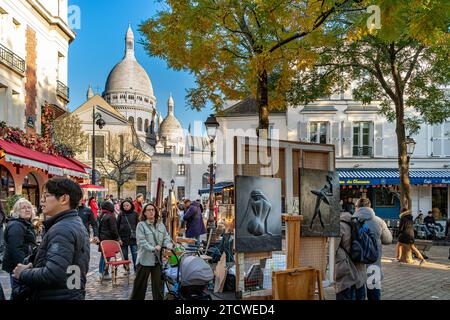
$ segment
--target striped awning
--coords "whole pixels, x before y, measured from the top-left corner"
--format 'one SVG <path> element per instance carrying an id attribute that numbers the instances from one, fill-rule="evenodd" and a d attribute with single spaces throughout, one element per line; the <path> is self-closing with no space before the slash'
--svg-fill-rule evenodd
<path id="1" fill-rule="evenodd" d="M 399 174 L 399 169 L 337 169 L 341 185 L 395 185 L 400 183 Z M 450 184 L 450 170 L 438 169 L 410 169 L 410 183 L 415 185 L 438 184 Z"/>

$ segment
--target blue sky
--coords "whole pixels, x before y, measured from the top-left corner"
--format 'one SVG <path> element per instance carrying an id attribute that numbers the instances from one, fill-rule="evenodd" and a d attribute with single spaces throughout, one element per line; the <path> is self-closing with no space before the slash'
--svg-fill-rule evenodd
<path id="1" fill-rule="evenodd" d="M 77 5 L 81 11 L 81 29 L 74 30 L 77 34 L 76 38 L 69 47 L 69 77 L 70 97 L 69 110 L 72 111 L 86 101 L 87 86 L 91 83 L 95 93 L 98 89 L 100 95 L 103 91 L 107 76 L 114 66 L 123 58 L 125 47 L 125 34 L 130 22 L 135 33 L 136 49 L 136 57 L 150 77 L 157 100 L 157 109 L 165 117 L 167 113 L 167 101 L 171 92 L 175 101 L 175 115 L 186 130 L 190 123 L 196 120 L 204 121 L 212 111 L 210 107 L 205 108 L 202 112 L 193 111 L 185 105 L 185 89 L 192 87 L 194 83 L 194 77 L 185 72 L 179 72 L 169 69 L 165 61 L 157 58 L 151 57 L 146 53 L 142 45 L 136 42 L 142 37 L 138 31 L 138 25 L 164 7 L 155 0 L 70 0 L 68 5 Z"/>

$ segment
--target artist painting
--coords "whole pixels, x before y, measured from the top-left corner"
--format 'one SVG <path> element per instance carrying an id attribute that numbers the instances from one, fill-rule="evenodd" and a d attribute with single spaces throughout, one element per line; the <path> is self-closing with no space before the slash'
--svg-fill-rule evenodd
<path id="1" fill-rule="evenodd" d="M 301 213 L 304 217 L 302 228 L 301 236 L 323 236 L 328 237 L 339 236 L 339 201 L 340 197 L 339 192 L 339 184 L 338 175 L 334 172 L 330 172 L 321 170 L 307 169 L 300 169 L 300 191 Z"/>
<path id="2" fill-rule="evenodd" d="M 281 250 L 281 180 L 276 178 L 237 176 L 235 181 L 236 189 L 236 248 L 238 252 L 261 252 Z"/>

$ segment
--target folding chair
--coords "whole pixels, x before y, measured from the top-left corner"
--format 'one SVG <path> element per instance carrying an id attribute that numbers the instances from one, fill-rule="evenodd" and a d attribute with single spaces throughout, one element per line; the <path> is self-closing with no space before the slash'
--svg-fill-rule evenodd
<path id="1" fill-rule="evenodd" d="M 117 283 L 117 270 L 119 266 L 126 265 L 129 269 L 130 261 L 128 260 L 124 260 L 123 254 L 120 246 L 119 242 L 112 240 L 105 240 L 100 243 L 102 252 L 105 262 L 105 268 L 110 265 L 112 268 L 112 281 L 113 285 Z M 101 275 L 101 284 L 103 280 L 104 274 Z M 129 285 L 129 272 L 127 280 Z M 120 252 L 120 258 L 117 257 Z"/>

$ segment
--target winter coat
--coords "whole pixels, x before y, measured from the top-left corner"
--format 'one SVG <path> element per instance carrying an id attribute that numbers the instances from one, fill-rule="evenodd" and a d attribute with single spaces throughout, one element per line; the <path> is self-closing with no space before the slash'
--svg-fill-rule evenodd
<path id="1" fill-rule="evenodd" d="M 78 207 L 78 213 L 88 233 L 88 235 L 90 235 L 90 231 L 89 226 L 91 226 L 93 231 L 94 237 L 98 237 L 99 236 L 98 231 L 98 224 L 96 219 L 95 218 L 93 211 L 87 207 L 83 206 L 79 206 L 81 207 Z"/>
<path id="2" fill-rule="evenodd" d="M 30 221 L 19 218 L 13 218 L 8 223 L 5 231 L 4 238 L 6 246 L 3 261 L 2 269 L 10 274 L 18 264 L 24 264 L 24 259 L 32 254 L 34 249 L 37 248 L 35 231 Z"/>
<path id="3" fill-rule="evenodd" d="M 400 217 L 399 229 L 398 242 L 404 244 L 413 244 L 414 242 L 414 223 L 412 214 L 408 211 L 401 214 Z"/>
<path id="4" fill-rule="evenodd" d="M 355 285 L 357 289 L 361 287 L 365 284 L 365 278 L 357 269 L 349 254 L 351 250 L 351 223 L 352 215 L 348 212 L 341 212 L 340 219 L 340 239 L 334 243 L 336 244 L 335 250 L 336 254 L 335 259 L 335 284 L 336 294 Z"/>
<path id="5" fill-rule="evenodd" d="M 102 212 L 99 218 L 99 239 L 100 241 L 107 240 L 112 240 L 119 241 L 120 239 L 117 226 L 117 221 L 114 213 L 106 210 L 102 210 Z M 101 251 L 100 247 L 98 251 Z"/>
<path id="6" fill-rule="evenodd" d="M 377 244 L 379 255 L 377 261 L 373 265 L 377 266 L 381 270 L 382 244 L 392 244 L 392 235 L 385 222 L 380 218 L 376 216 L 372 208 L 366 207 L 360 207 L 362 208 L 357 208 L 353 216 L 353 217 L 357 217 L 360 221 L 363 220 L 365 221 L 370 231 L 374 233 L 377 240 Z M 358 270 L 363 278 L 366 279 L 368 275 L 366 269 L 369 265 L 358 263 L 354 264 Z M 381 275 L 382 278 L 382 272 Z"/>
<path id="7" fill-rule="evenodd" d="M 424 222 L 425 225 L 429 225 L 436 224 L 436 222 L 434 216 L 428 216 L 426 217 L 425 217 L 423 222 Z"/>
<path id="8" fill-rule="evenodd" d="M 89 269 L 90 251 L 89 237 L 86 230 L 76 210 L 69 210 L 60 213 L 52 217 L 44 222 L 46 232 L 38 249 L 34 260 L 32 269 L 23 270 L 20 276 L 20 283 L 32 289 L 32 300 L 85 300 L 85 295 L 86 275 Z M 72 266 L 78 266 L 80 273 L 80 289 L 68 287 L 68 277 L 74 273 Z"/>
<path id="9" fill-rule="evenodd" d="M 132 229 L 135 235 L 136 229 L 138 222 L 138 214 L 132 210 L 127 212 L 125 211 L 121 211 L 117 218 L 117 227 L 120 238 L 122 241 L 124 246 L 135 245 L 136 243 L 136 238 L 131 239 Z"/>
<path id="10" fill-rule="evenodd" d="M 142 212 L 143 208 L 141 203 L 135 200 L 133 201 L 134 211 L 138 213 L 139 216 Z"/>
<path id="11" fill-rule="evenodd" d="M 192 202 L 188 209 L 183 218 L 186 222 L 186 237 L 193 238 L 201 235 L 206 233 L 206 229 L 203 221 L 201 208 L 200 203 L 196 202 Z"/>
<path id="12" fill-rule="evenodd" d="M 160 253 L 155 251 L 155 247 L 158 245 L 162 247 L 168 248 L 172 247 L 171 239 L 164 225 L 160 222 L 155 225 L 150 224 L 146 221 L 142 221 L 138 223 L 136 231 L 138 251 L 136 264 L 139 264 L 145 266 L 154 266 L 158 261 L 156 255 Z"/>
<path id="13" fill-rule="evenodd" d="M 94 199 L 89 202 L 89 206 L 93 212 L 94 214 L 94 216 L 97 220 L 98 216 L 98 213 L 99 209 L 97 201 Z"/>

